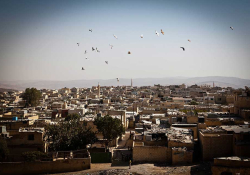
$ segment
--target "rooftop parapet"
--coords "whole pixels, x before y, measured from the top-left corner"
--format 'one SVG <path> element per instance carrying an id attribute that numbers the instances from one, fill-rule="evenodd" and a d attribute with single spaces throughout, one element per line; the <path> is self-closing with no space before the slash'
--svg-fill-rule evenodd
<path id="1" fill-rule="evenodd" d="M 37 128 L 30 127 L 28 128 L 19 128 L 19 132 L 36 132 L 43 133 L 44 132 L 44 128 L 40 128 L 36 127 Z"/>

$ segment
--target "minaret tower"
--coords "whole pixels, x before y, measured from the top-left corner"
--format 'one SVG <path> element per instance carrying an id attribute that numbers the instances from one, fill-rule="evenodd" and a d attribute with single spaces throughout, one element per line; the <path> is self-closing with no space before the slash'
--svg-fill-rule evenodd
<path id="1" fill-rule="evenodd" d="M 67 102 L 65 101 L 64 100 L 63 109 L 67 109 Z"/>
<path id="2" fill-rule="evenodd" d="M 98 97 L 100 100 L 100 86 L 98 81 Z"/>
<path id="3" fill-rule="evenodd" d="M 133 82 L 131 77 L 131 87 L 133 87 Z"/>

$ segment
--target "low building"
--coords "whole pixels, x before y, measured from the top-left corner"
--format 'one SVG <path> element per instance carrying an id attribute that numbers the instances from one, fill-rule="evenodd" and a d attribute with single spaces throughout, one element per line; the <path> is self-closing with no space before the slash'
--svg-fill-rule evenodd
<path id="1" fill-rule="evenodd" d="M 9 139 L 5 140 L 7 141 L 8 149 L 9 147 L 10 156 L 9 156 L 12 161 L 18 161 L 21 159 L 22 153 L 29 151 L 36 151 L 47 152 L 48 150 L 48 145 L 44 142 L 43 138 L 44 132 L 44 128 L 20 128 L 19 130 L 19 134 L 14 136 Z"/>
<path id="2" fill-rule="evenodd" d="M 174 128 L 161 128 L 153 125 L 152 129 L 148 130 L 149 131 L 144 131 L 144 135 L 134 135 L 133 150 L 133 162 L 138 162 L 163 163 L 184 164 L 193 163 L 193 155 L 194 143 L 192 135 L 192 131 L 190 129 Z M 178 159 L 179 156 L 185 156 L 181 159 Z M 180 149 L 178 150 L 175 149 Z"/>
<path id="3" fill-rule="evenodd" d="M 202 160 L 206 161 L 209 160 L 214 160 L 212 159 L 218 157 L 233 156 L 249 156 L 250 158 L 250 149 L 249 151 L 250 143 L 250 129 L 247 125 L 243 126 L 237 126 L 234 125 L 230 126 L 225 126 L 209 127 L 206 129 L 201 129 L 199 132 L 199 138 L 201 149 Z"/>
<path id="4" fill-rule="evenodd" d="M 246 92 L 242 92 L 242 94 L 241 95 L 235 94 L 234 105 L 234 113 L 240 116 L 246 120 L 249 120 L 250 118 L 250 91 L 247 87 Z"/>
<path id="5" fill-rule="evenodd" d="M 214 163 L 212 167 L 212 174 L 215 175 L 249 175 L 250 169 L 250 158 L 248 158 L 233 156 L 235 157 L 224 157 L 216 158 L 214 159 Z"/>
<path id="6" fill-rule="evenodd" d="M 18 135 L 19 133 L 19 128 L 22 127 L 22 128 L 26 127 L 30 127 L 34 124 L 34 120 L 23 119 L 20 119 L 16 120 L 6 120 L 0 121 L 0 125 L 5 126 L 6 126 L 6 129 L 10 136 Z"/>

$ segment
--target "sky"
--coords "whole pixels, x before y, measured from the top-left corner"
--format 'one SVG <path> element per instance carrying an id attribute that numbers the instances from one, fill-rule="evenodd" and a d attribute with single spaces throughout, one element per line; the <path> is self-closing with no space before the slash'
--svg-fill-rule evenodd
<path id="1" fill-rule="evenodd" d="M 91 79 L 136 78 L 156 78 L 181 76 L 188 77 L 217 76 L 237 77 L 246 79 L 250 79 L 250 0 L 244 0 L 205 0 L 125 0 L 80 0 L 0 0 L 0 81 L 13 80 L 68 80 Z M 99 52 L 91 51 L 91 47 L 98 48 Z M 155 31 L 159 32 L 160 36 L 155 35 Z M 114 45 L 112 50 L 108 44 Z M 119 39 L 114 38 L 114 33 Z M 164 35 L 160 33 L 162 28 Z M 184 51 L 179 47 L 185 47 Z M 229 26 L 234 27 L 232 31 Z M 87 49 L 87 54 L 83 53 Z M 141 33 L 144 37 L 140 38 Z M 81 70 L 83 66 L 85 70 Z"/>

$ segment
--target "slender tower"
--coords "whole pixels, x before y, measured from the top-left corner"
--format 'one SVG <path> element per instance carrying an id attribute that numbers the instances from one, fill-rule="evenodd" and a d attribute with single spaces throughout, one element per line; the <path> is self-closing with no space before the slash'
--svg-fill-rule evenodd
<path id="1" fill-rule="evenodd" d="M 131 87 L 133 87 L 132 77 L 131 80 Z"/>
<path id="2" fill-rule="evenodd" d="M 98 81 L 98 99 L 100 99 L 100 86 Z"/>
<path id="3" fill-rule="evenodd" d="M 213 84 L 213 89 L 215 86 L 214 85 L 214 81 Z"/>
<path id="4" fill-rule="evenodd" d="M 64 100 L 63 109 L 67 109 L 67 102 L 65 101 Z"/>

